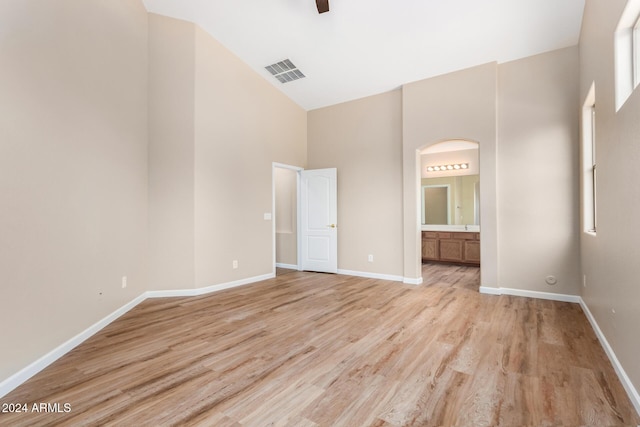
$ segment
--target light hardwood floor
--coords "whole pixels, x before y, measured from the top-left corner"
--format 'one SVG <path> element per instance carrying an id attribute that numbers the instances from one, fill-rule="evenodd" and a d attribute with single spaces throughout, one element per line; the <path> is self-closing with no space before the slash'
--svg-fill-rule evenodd
<path id="1" fill-rule="evenodd" d="M 103 425 L 136 426 L 188 425 L 217 426 L 571 426 L 636 426 L 640 421 L 578 304 L 478 294 L 479 268 L 436 265 L 424 267 L 425 285 L 419 286 L 348 276 L 279 271 L 277 278 L 200 297 L 147 300 L 1 400 L 5 403 L 70 403 L 70 413 L 0 414 L 0 425 Z"/>

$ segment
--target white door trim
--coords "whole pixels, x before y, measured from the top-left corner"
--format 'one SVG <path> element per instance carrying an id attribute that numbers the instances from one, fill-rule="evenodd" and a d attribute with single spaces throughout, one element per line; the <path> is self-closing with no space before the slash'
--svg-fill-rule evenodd
<path id="1" fill-rule="evenodd" d="M 272 272 L 275 276 L 276 270 L 276 205 L 275 170 L 277 168 L 293 170 L 297 172 L 296 174 L 297 218 L 296 224 L 297 242 L 297 262 L 296 269 L 301 271 L 301 266 L 300 259 L 301 255 L 300 248 L 300 171 L 305 169 L 301 167 L 276 162 L 272 162 L 272 206 L 271 210 L 272 214 L 272 262 L 273 268 Z"/>

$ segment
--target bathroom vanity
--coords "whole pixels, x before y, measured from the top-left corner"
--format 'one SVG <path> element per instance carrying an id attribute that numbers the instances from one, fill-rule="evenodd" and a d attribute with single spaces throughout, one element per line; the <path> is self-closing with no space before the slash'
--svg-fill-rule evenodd
<path id="1" fill-rule="evenodd" d="M 431 261 L 458 263 L 480 266 L 480 233 L 476 231 L 434 231 L 422 230 L 422 262 Z"/>

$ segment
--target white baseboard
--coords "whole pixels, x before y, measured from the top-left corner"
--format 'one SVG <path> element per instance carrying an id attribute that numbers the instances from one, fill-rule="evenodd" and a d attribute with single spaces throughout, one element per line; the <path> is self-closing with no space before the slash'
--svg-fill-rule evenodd
<path id="1" fill-rule="evenodd" d="M 633 405 L 637 413 L 640 414 L 640 395 L 636 389 L 620 363 L 618 359 L 599 326 L 584 300 L 580 296 L 579 302 L 584 312 L 599 340 L 614 368 Z"/>
<path id="2" fill-rule="evenodd" d="M 499 288 L 492 287 L 480 286 L 479 288 L 479 292 L 482 294 L 495 295 L 500 295 L 502 294 Z"/>
<path id="3" fill-rule="evenodd" d="M 236 287 L 261 281 L 273 278 L 276 274 L 270 273 L 268 274 L 262 275 L 216 285 L 201 288 L 189 289 L 168 290 L 148 291 L 145 294 L 147 298 L 177 297 L 190 296 L 198 296 L 222 290 Z"/>
<path id="4" fill-rule="evenodd" d="M 0 398 L 4 396 L 41 371 L 64 355 L 95 334 L 121 316 L 146 299 L 145 293 L 136 298 L 113 312 L 80 333 L 65 342 L 32 363 L 6 379 L 0 382 Z"/>
<path id="5" fill-rule="evenodd" d="M 404 284 L 419 285 L 420 285 L 423 283 L 423 279 L 422 277 L 416 278 L 412 278 L 404 277 L 402 281 L 403 281 Z"/>
<path id="6" fill-rule="evenodd" d="M 531 298 L 550 300 L 565 302 L 578 303 L 580 302 L 580 297 L 575 295 L 561 294 L 545 292 L 525 290 L 510 288 L 497 288 L 481 286 L 479 290 L 481 294 L 500 295 L 504 295 L 519 296 Z"/>
<path id="7" fill-rule="evenodd" d="M 289 269 L 298 270 L 298 266 L 297 265 L 281 263 L 275 263 L 276 267 L 281 268 Z"/>
<path id="8" fill-rule="evenodd" d="M 401 282 L 408 284 L 418 285 L 422 283 L 422 277 L 415 279 L 404 278 L 403 276 L 358 271 L 342 269 L 338 269 L 337 274 L 353 276 L 360 277 L 377 279 Z M 296 269 L 298 268 L 298 266 L 285 264 L 276 263 L 276 267 Z"/>
<path id="9" fill-rule="evenodd" d="M 6 395 L 13 390 L 95 334 L 118 318 L 148 298 L 170 297 L 183 296 L 196 296 L 244 285 L 269 279 L 276 276 L 272 273 L 263 275 L 252 277 L 231 282 L 195 289 L 156 291 L 148 291 L 142 294 L 67 341 L 11 376 L 0 382 L 0 398 Z"/>
<path id="10" fill-rule="evenodd" d="M 338 274 L 361 277 L 393 281 L 401 281 L 403 280 L 402 276 L 383 274 L 366 272 L 338 269 Z"/>

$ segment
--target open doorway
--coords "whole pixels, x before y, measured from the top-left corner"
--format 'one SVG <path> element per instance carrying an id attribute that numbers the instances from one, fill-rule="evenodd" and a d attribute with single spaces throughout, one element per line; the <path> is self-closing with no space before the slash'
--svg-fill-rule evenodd
<path id="1" fill-rule="evenodd" d="M 274 163 L 272 168 L 273 198 L 273 254 L 274 274 L 280 274 L 299 269 L 298 233 L 299 217 L 298 207 L 299 183 L 299 172 L 303 168 L 284 164 Z"/>
<path id="2" fill-rule="evenodd" d="M 479 144 L 473 141 L 455 139 L 430 145 L 420 151 L 420 169 L 419 180 L 420 196 L 418 201 L 422 215 L 420 228 L 421 254 L 423 277 L 428 276 L 434 265 L 445 265 L 476 269 L 480 268 L 480 196 Z M 425 283 L 429 283 L 430 278 L 426 277 Z"/>
<path id="3" fill-rule="evenodd" d="M 298 167 L 273 162 L 272 167 L 272 211 L 273 271 L 274 275 L 290 272 L 292 270 L 338 273 L 337 258 L 337 168 L 331 168 L 308 170 Z"/>

